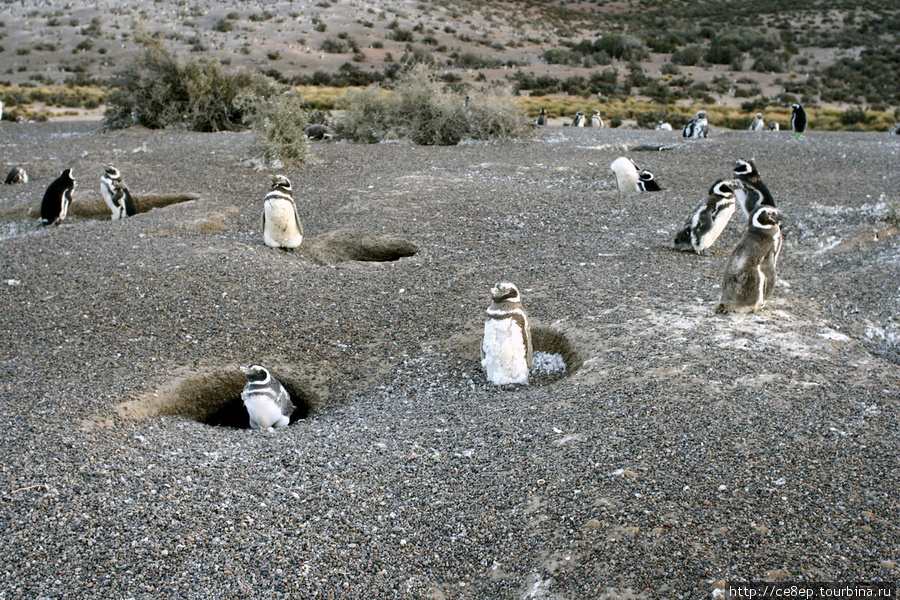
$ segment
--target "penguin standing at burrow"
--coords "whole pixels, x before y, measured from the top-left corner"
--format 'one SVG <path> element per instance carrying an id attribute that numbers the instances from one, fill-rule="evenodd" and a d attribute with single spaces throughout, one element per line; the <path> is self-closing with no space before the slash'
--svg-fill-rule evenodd
<path id="1" fill-rule="evenodd" d="M 616 179 L 616 184 L 618 192 L 624 192 L 639 191 L 638 183 L 640 179 L 638 170 L 634 162 L 630 159 L 626 157 L 619 157 L 610 165 L 610 169 L 614 172 Z"/>
<path id="2" fill-rule="evenodd" d="M 590 123 L 592 128 L 603 128 L 604 125 L 599 110 L 594 110 L 591 119 Z"/>
<path id="3" fill-rule="evenodd" d="M 693 139 L 706 138 L 708 135 L 708 122 L 706 110 L 700 110 L 685 126 L 683 129 L 683 137 Z"/>
<path id="4" fill-rule="evenodd" d="M 527 384 L 532 363 L 532 355 L 533 351 L 529 319 L 516 286 L 509 282 L 503 281 L 497 283 L 491 290 L 492 302 L 487 310 L 481 352 L 481 363 L 486 372 L 487 379 L 495 385 L 518 384 Z"/>
<path id="5" fill-rule="evenodd" d="M 70 205 L 73 199 L 73 191 L 77 185 L 72 175 L 72 169 L 65 169 L 47 188 L 43 197 L 41 207 L 41 226 L 57 225 L 65 219 Z"/>
<path id="6" fill-rule="evenodd" d="M 733 171 L 735 178 L 741 182 L 741 188 L 735 190 L 735 195 L 738 203 L 742 209 L 747 219 L 757 206 L 764 204 L 775 208 L 776 204 L 773 196 L 761 178 L 758 170 L 753 160 L 738 159 L 734 164 Z"/>
<path id="7" fill-rule="evenodd" d="M 577 112 L 572 123 L 572 127 L 584 127 L 585 123 L 585 115 L 583 111 L 577 111 Z"/>
<path id="8" fill-rule="evenodd" d="M 783 241 L 780 226 L 780 215 L 778 209 L 767 205 L 759 205 L 749 219 L 747 230 L 730 257 L 723 276 L 721 298 L 715 312 L 720 313 L 732 312 L 745 313 L 753 312 L 762 308 L 771 296 L 775 287 L 777 264 Z"/>
<path id="9" fill-rule="evenodd" d="M 17 166 L 10 170 L 5 180 L 5 184 L 11 184 L 28 183 L 28 176 L 26 171 L 23 167 Z"/>
<path id="10" fill-rule="evenodd" d="M 540 108 L 538 116 L 535 123 L 539 126 L 547 126 L 547 114 L 545 108 Z"/>
<path id="11" fill-rule="evenodd" d="M 718 180 L 709 189 L 707 199 L 699 204 L 687 220 L 682 229 L 677 232 L 674 242 L 675 249 L 681 251 L 692 251 L 700 255 L 707 255 L 706 250 L 711 247 L 727 225 L 736 209 L 735 205 L 736 201 L 734 190 L 738 188 L 740 184 L 731 180 Z"/>
<path id="12" fill-rule="evenodd" d="M 120 172 L 112 163 L 105 167 L 100 179 L 100 184 L 101 194 L 105 202 L 111 211 L 111 220 L 118 220 L 135 215 L 137 212 L 135 202 L 128 189 L 122 181 Z"/>
<path id="13" fill-rule="evenodd" d="M 264 241 L 267 246 L 287 250 L 292 250 L 300 246 L 303 238 L 303 229 L 292 194 L 292 184 L 284 175 L 272 175 L 272 190 L 265 196 L 262 220 L 262 226 Z"/>
<path id="14" fill-rule="evenodd" d="M 240 396 L 248 412 L 250 425 L 253 430 L 271 430 L 285 427 L 289 424 L 291 415 L 296 408 L 292 403 L 288 392 L 279 380 L 273 376 L 266 368 L 259 365 L 251 365 L 240 368 L 248 380 Z"/>
<path id="15" fill-rule="evenodd" d="M 652 172 L 645 169 L 641 169 L 638 174 L 638 178 L 637 187 L 638 191 L 650 192 L 661 191 L 661 189 Z"/>
<path id="16" fill-rule="evenodd" d="M 765 126 L 765 122 L 762 113 L 757 113 L 750 125 L 749 128 L 750 131 L 761 131 Z"/>
<path id="17" fill-rule="evenodd" d="M 797 137 L 801 137 L 807 126 L 807 117 L 803 107 L 799 104 L 791 104 L 792 109 L 791 126 L 796 138 Z"/>

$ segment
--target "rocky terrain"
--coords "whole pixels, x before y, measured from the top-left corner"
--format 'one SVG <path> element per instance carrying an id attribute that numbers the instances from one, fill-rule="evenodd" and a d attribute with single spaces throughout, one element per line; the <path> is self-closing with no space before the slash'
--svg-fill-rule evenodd
<path id="1" fill-rule="evenodd" d="M 898 577 L 898 286 L 900 281 L 898 139 L 877 133 L 759 133 L 713 130 L 709 139 L 684 142 L 678 132 L 543 128 L 529 141 L 420 148 L 406 143 L 314 145 L 312 164 L 283 171 L 293 182 L 307 238 L 295 254 L 263 245 L 258 223 L 269 174 L 250 168 L 252 134 L 131 130 L 103 134 L 95 123 L 3 124 L 0 141 L 4 163 L 26 167 L 31 182 L 0 189 L 0 420 L 4 427 L 0 475 L 0 598 L 398 598 L 707 599 L 731 581 L 896 581 Z M 750 316 L 716 315 L 721 270 L 745 226 L 737 215 L 707 257 L 671 251 L 674 233 L 714 180 L 728 176 L 735 158 L 753 158 L 785 215 L 785 243 L 774 300 Z M 518 284 L 534 323 L 536 349 L 563 357 L 566 372 L 536 376 L 530 385 L 497 389 L 482 374 L 477 351 L 490 286 L 503 277 Z M 241 421 L 239 365 L 266 364 L 286 383 L 300 409 L 292 426 L 275 432 L 251 431 Z M 37 228 L 37 211 L 44 188 L 65 167 L 78 179 L 72 216 L 59 227 Z M 143 212 L 122 222 L 110 222 L 102 210 L 98 178 L 107 162 L 115 162 Z M 617 194 L 609 164 L 623 154 L 655 173 L 663 192 Z M 638 144 L 672 146 L 660 152 L 630 152 Z"/>

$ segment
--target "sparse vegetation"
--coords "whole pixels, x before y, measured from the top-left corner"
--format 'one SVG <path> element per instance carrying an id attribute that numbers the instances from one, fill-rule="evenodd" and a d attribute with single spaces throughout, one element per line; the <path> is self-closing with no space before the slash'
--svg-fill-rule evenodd
<path id="1" fill-rule="evenodd" d="M 237 103 L 244 108 L 247 122 L 255 134 L 257 148 L 267 163 L 280 162 L 287 165 L 302 163 L 309 157 L 309 149 L 305 129 L 309 123 L 308 114 L 308 107 L 297 90 L 290 89 L 285 86 L 279 92 L 267 97 L 260 97 L 253 94 L 246 94 L 238 99 Z"/>

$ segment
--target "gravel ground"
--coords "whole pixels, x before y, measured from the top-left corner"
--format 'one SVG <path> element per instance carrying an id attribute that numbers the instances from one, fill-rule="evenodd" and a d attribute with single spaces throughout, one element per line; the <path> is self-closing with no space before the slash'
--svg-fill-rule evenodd
<path id="1" fill-rule="evenodd" d="M 806 137 L 716 130 L 709 139 L 683 143 L 677 132 L 545 129 L 533 141 L 432 148 L 403 144 L 314 146 L 315 164 L 283 171 L 293 180 L 307 237 L 297 254 L 265 248 L 257 226 L 269 176 L 248 166 L 250 135 L 131 131 L 102 134 L 95 123 L 3 124 L 0 143 L 7 166 L 25 165 L 32 182 L 0 189 L 0 419 L 5 427 L 0 473 L 0 599 L 164 598 L 696 599 L 733 580 L 897 581 L 900 558 L 898 437 L 900 237 L 897 233 L 900 140 L 882 134 L 809 132 Z M 714 315 L 722 267 L 745 226 L 735 217 L 708 257 L 670 251 L 674 233 L 714 180 L 728 176 L 734 158 L 753 158 L 785 214 L 785 241 L 775 298 L 752 316 Z M 487 383 L 477 360 L 480 330 L 492 283 L 504 277 L 517 283 L 534 322 L 536 350 L 563 354 L 566 374 L 540 377 L 527 387 L 496 388 Z M 268 364 L 309 413 L 283 431 L 266 432 L 206 423 L 239 414 L 240 364 Z M 113 161 L 144 209 L 156 198 L 195 197 L 118 222 L 84 216 L 99 201 L 99 175 Z M 37 229 L 36 211 L 46 184 L 68 166 L 78 179 L 76 215 L 57 228 Z M 608 164 L 637 143 L 676 145 L 669 151 L 626 153 L 656 174 L 663 193 L 617 194 Z M 396 261 L 347 260 L 388 256 L 418 250 Z"/>

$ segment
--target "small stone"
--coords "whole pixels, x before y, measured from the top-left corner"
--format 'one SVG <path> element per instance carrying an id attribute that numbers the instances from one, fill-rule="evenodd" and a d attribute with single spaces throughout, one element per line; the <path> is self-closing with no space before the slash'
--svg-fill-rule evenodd
<path id="1" fill-rule="evenodd" d="M 601 527 L 602 526 L 600 521 L 596 519 L 590 519 L 585 525 L 586 528 L 592 529 L 596 529 Z"/>
<path id="2" fill-rule="evenodd" d="M 880 564 L 882 568 L 887 570 L 891 570 L 895 569 L 895 565 L 894 561 L 890 560 L 885 560 L 880 563 Z"/>

